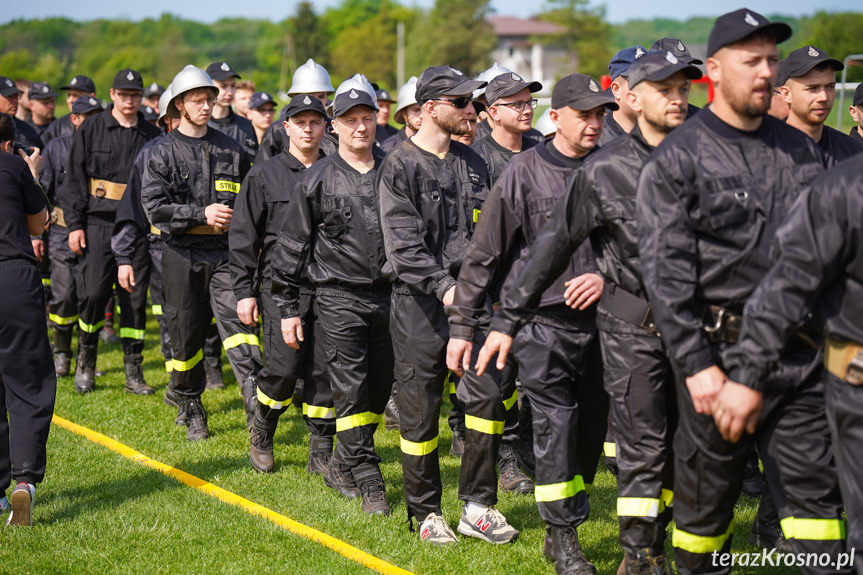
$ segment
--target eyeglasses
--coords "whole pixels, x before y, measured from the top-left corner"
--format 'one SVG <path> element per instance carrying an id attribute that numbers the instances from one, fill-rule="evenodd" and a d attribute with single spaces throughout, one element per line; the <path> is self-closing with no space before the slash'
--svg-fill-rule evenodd
<path id="1" fill-rule="evenodd" d="M 139 92 L 137 93 L 113 92 L 121 101 L 134 101 L 143 99 L 143 94 Z"/>
<path id="2" fill-rule="evenodd" d="M 184 100 L 184 104 L 190 104 L 198 108 L 202 108 L 206 105 L 210 105 L 212 107 L 215 103 L 216 99 L 206 98 L 201 98 L 193 100 Z"/>
<path id="3" fill-rule="evenodd" d="M 275 113 L 275 108 L 257 108 L 258 112 L 264 115 L 271 115 Z"/>
<path id="4" fill-rule="evenodd" d="M 435 98 L 434 101 L 442 101 L 447 102 L 454 106 L 457 109 L 464 109 L 472 102 L 472 98 L 468 96 L 462 96 L 464 97 L 452 98 Z"/>
<path id="5" fill-rule="evenodd" d="M 513 102 L 509 103 L 497 103 L 493 105 L 498 106 L 503 106 L 510 107 L 514 110 L 520 113 L 524 111 L 525 107 L 529 105 L 531 109 L 535 109 L 537 107 L 538 99 L 529 99 L 531 100 Z"/>

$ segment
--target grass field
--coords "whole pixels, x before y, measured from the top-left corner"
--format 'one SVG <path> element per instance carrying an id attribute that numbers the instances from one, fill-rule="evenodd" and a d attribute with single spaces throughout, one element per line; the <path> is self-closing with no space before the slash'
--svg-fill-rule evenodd
<path id="1" fill-rule="evenodd" d="M 417 573 L 549 574 L 554 570 L 539 556 L 544 530 L 532 496 L 501 494 L 498 507 L 522 534 L 516 544 L 496 546 L 465 538 L 454 548 L 434 549 L 420 543 L 417 535 L 408 532 L 402 490 L 397 431 L 379 431 L 376 440 L 393 515 L 386 518 L 368 518 L 361 511 L 359 501 L 348 501 L 324 486 L 321 478 L 305 473 L 308 433 L 296 409 L 283 416 L 275 441 L 276 474 L 258 475 L 248 463 L 248 441 L 239 389 L 225 360 L 226 389 L 204 393 L 212 438 L 195 444 L 185 440 L 185 428 L 173 425 L 174 410 L 161 403 L 167 381 L 159 351 L 155 321 L 150 320 L 145 349 L 145 377 L 158 392 L 152 397 L 135 397 L 123 392 L 122 352 L 119 345 L 100 345 L 99 368 L 106 371 L 95 392 L 85 396 L 75 394 L 71 376 L 58 380 L 57 415 L 104 434 L 156 460 L 179 469 L 335 537 L 402 568 Z M 266 520 L 214 499 L 54 424 L 48 443 L 48 472 L 37 493 L 33 528 L 0 529 L 0 573 L 29 574 L 176 573 L 272 573 L 333 574 L 369 572 L 366 568 L 314 542 L 292 534 Z M 602 574 L 615 572 L 622 556 L 617 540 L 615 479 L 603 468 L 593 487 L 590 520 L 580 528 L 581 543 Z M 454 528 L 462 511 L 456 495 L 460 461 L 449 455 L 450 433 L 443 413 L 440 420 L 445 517 Z M 757 502 L 742 498 L 735 524 L 735 551 L 756 551 L 745 541 Z M 797 572 L 776 567 L 768 571 L 779 574 Z M 755 568 L 738 572 L 764 572 Z"/>

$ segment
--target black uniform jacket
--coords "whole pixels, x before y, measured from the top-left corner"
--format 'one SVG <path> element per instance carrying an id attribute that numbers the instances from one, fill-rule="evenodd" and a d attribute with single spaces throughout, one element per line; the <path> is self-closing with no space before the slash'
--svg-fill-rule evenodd
<path id="1" fill-rule="evenodd" d="M 132 166 L 126 190 L 117 208 L 111 242 L 112 251 L 118 265 L 132 265 L 133 258 L 136 250 L 147 245 L 145 238 L 150 226 L 143 208 L 141 192 L 143 176 L 152 149 L 156 144 L 168 136 L 164 135 L 147 142 L 138 154 Z"/>
<path id="2" fill-rule="evenodd" d="M 249 120 L 238 115 L 234 111 L 229 109 L 229 115 L 224 118 L 216 119 L 211 117 L 208 122 L 208 126 L 217 130 L 237 141 L 248 156 L 248 160 L 252 163 L 255 159 L 258 151 L 258 146 L 257 137 L 253 126 Z"/>
<path id="3" fill-rule="evenodd" d="M 833 340 L 863 343 L 863 162 L 852 160 L 845 162 L 817 178 L 795 204 L 789 217 L 778 232 L 771 259 L 773 266 L 746 304 L 741 336 L 736 347 L 727 353 L 725 363 L 731 379 L 758 390 L 779 358 L 782 349 L 798 325 L 805 320 L 808 312 L 813 312 L 824 325 L 824 334 Z"/>
<path id="4" fill-rule="evenodd" d="M 33 127 L 32 125 L 13 116 L 13 121 L 16 127 L 16 132 L 17 142 L 21 143 L 28 147 L 38 147 L 40 150 L 44 149 L 44 144 L 39 135 Z"/>
<path id="5" fill-rule="evenodd" d="M 387 258 L 393 269 L 392 280 L 397 284 L 405 284 L 418 291 L 442 299 L 447 290 L 454 286 L 489 189 L 488 173 L 485 163 L 479 155 L 468 147 L 453 140 L 444 159 L 421 149 L 409 139 L 388 153 L 381 167 L 378 179 L 380 210 Z"/>
<path id="6" fill-rule="evenodd" d="M 381 149 L 385 154 L 389 152 L 400 144 L 407 139 L 407 136 L 404 128 L 403 128 L 391 136 L 381 143 Z"/>
<path id="7" fill-rule="evenodd" d="M 863 153 L 863 147 L 850 136 L 842 133 L 829 126 L 824 125 L 822 129 L 822 136 L 818 143 L 824 156 L 827 168 L 830 168 L 843 161 L 857 154 Z"/>
<path id="8" fill-rule="evenodd" d="M 658 329 L 672 357 L 687 377 L 720 362 L 704 328 L 705 308 L 711 304 L 741 315 L 744 303 L 770 267 L 769 249 L 772 239 L 804 185 L 824 170 L 823 155 L 815 142 L 801 132 L 765 114 L 760 127 L 753 132 L 740 131 L 720 120 L 710 109 L 704 109 L 671 133 L 652 155 L 642 170 L 637 191 L 637 214 L 643 278 Z"/>
<path id="9" fill-rule="evenodd" d="M 286 214 L 305 167 L 302 163 L 286 149 L 270 159 L 254 165 L 242 185 L 232 217 L 229 239 L 230 253 L 230 267 L 234 292 L 238 300 L 254 297 L 259 293 L 255 285 L 256 278 L 267 280 L 271 278 L 271 260 L 280 232 L 290 225 L 290 220 L 286 221 Z"/>
<path id="10" fill-rule="evenodd" d="M 61 195 L 61 205 L 70 232 L 84 228 L 88 218 L 95 218 L 113 224 L 118 201 L 90 195 L 90 177 L 120 184 L 127 184 L 132 164 L 138 153 L 146 142 L 161 135 L 162 131 L 143 119 L 143 115 L 139 110 L 137 125 L 132 128 L 123 128 L 112 115 L 113 103 L 106 111 L 87 118 L 74 133 L 67 168 L 67 175 Z"/>
<path id="11" fill-rule="evenodd" d="M 75 132 L 75 127 L 71 120 L 70 115 L 72 114 L 66 114 L 51 123 L 41 137 L 46 146 L 50 140 L 54 139 L 61 136 L 71 135 Z"/>
<path id="12" fill-rule="evenodd" d="M 490 185 L 494 186 L 504 169 L 511 159 L 518 154 L 502 146 L 490 135 L 474 143 L 471 147 L 474 150 L 481 156 L 486 163 L 489 174 Z M 520 153 L 524 152 L 537 145 L 539 142 L 523 135 L 521 139 L 522 141 L 522 148 Z"/>
<path id="13" fill-rule="evenodd" d="M 39 180 L 51 204 L 58 205 L 60 193 L 66 174 L 66 168 L 72 141 L 72 137 L 69 135 L 56 138 L 48 143 L 41 154 L 43 160 Z"/>
<path id="14" fill-rule="evenodd" d="M 149 222 L 161 230 L 163 240 L 168 245 L 180 248 L 197 248 L 207 250 L 228 250 L 227 234 L 210 235 L 186 234 L 191 228 L 207 225 L 205 209 L 208 205 L 220 203 L 233 208 L 242 182 L 250 168 L 249 160 L 237 141 L 213 129 L 208 129 L 204 138 L 192 138 L 174 130 L 155 144 L 147 161 L 142 184 L 142 200 Z"/>
<path id="15" fill-rule="evenodd" d="M 533 313 L 539 307 L 569 321 L 594 320 L 595 307 L 586 312 L 573 311 L 565 305 L 564 283 L 574 277 L 597 270 L 590 245 L 573 250 L 568 245 L 543 258 L 539 266 L 530 264 L 534 259 L 531 248 L 552 224 L 556 207 L 577 170 L 555 158 L 544 144 L 515 155 L 493 188 L 483 206 L 483 211 L 460 272 L 453 306 L 448 309 L 451 337 L 470 340 L 489 294 L 495 301 L 499 293 L 503 301 L 511 302 L 521 294 L 512 294 L 513 285 L 527 281 L 533 283 L 542 275 L 542 287 L 538 288 L 533 303 Z M 524 271 L 533 267 L 532 273 Z"/>
<path id="16" fill-rule="evenodd" d="M 285 220 L 288 224 L 280 234 L 272 255 L 272 296 L 280 309 L 283 318 L 296 317 L 299 313 L 299 295 L 305 272 L 309 281 L 319 290 L 324 287 L 345 291 L 381 291 L 389 289 L 389 283 L 384 274 L 385 259 L 378 212 L 375 182 L 381 163 L 381 158 L 375 158 L 375 168 L 362 175 L 337 153 L 320 160 L 305 171 L 286 212 Z"/>

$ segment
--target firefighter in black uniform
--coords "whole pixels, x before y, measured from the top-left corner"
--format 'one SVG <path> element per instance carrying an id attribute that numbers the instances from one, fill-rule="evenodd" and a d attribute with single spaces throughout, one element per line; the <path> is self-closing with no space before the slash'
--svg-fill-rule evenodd
<path id="1" fill-rule="evenodd" d="M 849 113 L 854 121 L 855 125 L 850 130 L 849 135 L 859 144 L 863 147 L 863 82 L 856 87 L 853 97 L 852 103 L 849 107 Z"/>
<path id="2" fill-rule="evenodd" d="M 168 108 L 169 116 L 181 115 L 180 125 L 152 148 L 142 180 L 142 202 L 150 223 L 160 230 L 163 243 L 162 257 L 164 313 L 170 331 L 176 395 L 186 416 L 187 440 L 206 439 L 209 435 L 206 412 L 201 401 L 206 379 L 203 364 L 203 349 L 211 319 L 215 315 L 227 354 L 242 390 L 248 428 L 253 417 L 254 379 L 261 365 L 260 343 L 255 329 L 242 324 L 236 313 L 236 301 L 230 286 L 227 230 L 230 225 L 233 205 L 241 183 L 250 166 L 247 155 L 236 141 L 216 130 L 209 129 L 207 124 L 218 90 L 204 71 L 190 65 L 176 75 L 171 85 L 173 97 Z"/>
<path id="3" fill-rule="evenodd" d="M 373 433 L 382 419 L 393 381 L 393 351 L 389 333 L 390 313 L 390 284 L 384 274 L 385 257 L 377 208 L 375 182 L 381 160 L 373 155 L 376 108 L 373 92 L 352 88 L 335 96 L 333 122 L 340 140 L 338 152 L 319 161 L 306 170 L 286 213 L 285 222 L 272 258 L 273 276 L 273 295 L 281 310 L 281 330 L 288 345 L 298 350 L 310 325 L 303 327 L 301 294 L 305 278 L 316 288 L 315 301 L 322 340 L 314 345 L 323 346 L 335 409 L 338 442 L 324 477 L 325 484 L 350 498 L 362 495 L 362 511 L 375 515 L 387 515 L 390 511 L 379 466 L 381 460 L 375 451 Z"/>
<path id="4" fill-rule="evenodd" d="M 232 108 L 236 80 L 242 78 L 225 62 L 213 62 L 206 68 L 206 72 L 211 78 L 215 86 L 220 90 L 208 124 L 212 128 L 216 129 L 236 140 L 247 154 L 250 162 L 254 162 L 258 149 L 258 140 L 253 126 L 249 120 L 236 114 Z"/>
<path id="5" fill-rule="evenodd" d="M 587 494 L 595 476 L 605 434 L 608 400 L 603 390 L 593 303 L 598 299 L 603 287 L 590 246 L 584 245 L 576 251 L 559 249 L 553 256 L 555 273 L 548 273 L 550 260 L 546 257 L 540 266 L 546 288 L 536 291 L 540 312 L 520 332 L 514 349 L 523 388 L 534 409 L 536 465 L 536 501 L 549 535 L 544 551 L 555 564 L 558 573 L 592 572 L 592 567 L 581 552 L 576 529 L 588 516 Z M 561 79 L 553 89 L 551 117 L 558 127 L 555 138 L 515 156 L 492 188 L 460 272 L 453 306 L 449 309 L 451 338 L 448 346 L 447 365 L 459 374 L 469 369 L 474 329 L 484 301 L 490 292 L 499 292 L 501 301 L 509 303 L 517 278 L 538 277 L 526 271 L 531 250 L 583 160 L 596 146 L 606 108 L 616 106 L 611 96 L 600 91 L 598 82 L 588 76 L 575 74 Z M 574 310 L 567 305 L 569 286 L 583 286 L 584 298 Z M 506 324 L 511 335 L 515 324 L 511 311 L 502 317 L 494 316 L 491 326 Z M 528 82 L 517 82 L 506 74 L 521 98 L 530 97 Z M 493 108 L 502 76 L 493 80 L 486 92 Z M 492 347 L 494 332 L 485 344 Z M 480 353 L 480 373 L 484 370 Z"/>
<path id="6" fill-rule="evenodd" d="M 451 134 L 469 131 L 467 120 L 473 110 L 472 92 L 486 83 L 472 80 L 451 66 L 437 66 L 426 69 L 417 81 L 416 96 L 424 117 L 418 133 L 389 152 L 379 175 L 380 210 L 388 259 L 393 268 L 393 285 L 391 330 L 396 362 L 395 367 L 406 506 L 409 519 L 419 518 L 421 541 L 440 545 L 457 543 L 457 539 L 441 514 L 441 483 L 438 444 L 438 421 L 447 369 L 445 361 L 449 330 L 444 307 L 452 304 L 456 280 L 488 191 L 488 175 L 484 160 L 467 146 L 451 140 Z M 497 543 L 513 542 L 519 534 L 494 507 L 497 500 L 497 477 L 495 461 L 504 424 L 504 399 L 511 397 L 515 389 L 501 390 L 497 371 L 483 376 L 494 381 L 477 383 L 475 372 L 468 372 L 458 387 L 457 396 L 465 405 L 466 447 L 460 468 L 459 498 L 466 502 L 458 528 L 461 533 Z M 487 326 L 489 314 L 483 314 L 483 328 Z M 481 328 L 475 338 L 481 342 L 484 334 Z"/>
<path id="7" fill-rule="evenodd" d="M 44 82 L 33 82 L 29 88 L 28 103 L 31 113 L 31 118 L 29 123 L 41 138 L 50 126 L 55 120 L 54 114 L 56 94 L 50 86 Z"/>
<path id="8" fill-rule="evenodd" d="M 852 156 L 863 152 L 863 147 L 849 136 L 825 124 L 834 104 L 836 84 L 836 71 L 844 70 L 844 65 L 838 60 L 832 58 L 824 51 L 811 45 L 794 50 L 780 63 L 778 84 L 782 97 L 788 105 L 789 111 L 786 123 L 804 132 L 818 143 L 824 155 L 828 168 Z"/>
<path id="9" fill-rule="evenodd" d="M 682 373 L 677 386 L 679 422 L 675 437 L 674 544 L 677 570 L 681 573 L 729 573 L 730 563 L 720 555 L 731 547 L 733 508 L 739 496 L 747 454 L 756 440 L 785 532 L 795 553 L 838 553 L 843 551 L 840 498 L 820 379 L 822 354 L 800 337 L 787 345 L 775 369 L 759 384 L 776 391 L 765 397 L 760 417 L 747 420 L 747 435 L 736 444 L 723 439 L 712 417 L 722 418 L 729 400 L 745 405 L 758 394 L 752 389 L 727 381 L 724 370 L 727 347 L 737 341 L 744 303 L 770 267 L 769 248 L 773 235 L 803 187 L 823 171 L 823 157 L 816 143 L 802 133 L 767 115 L 778 63 L 777 43 L 791 36 L 791 29 L 744 8 L 719 17 L 709 37 L 707 71 L 716 88 L 714 103 L 672 133 L 653 153 L 642 170 L 637 191 L 637 213 L 643 280 L 657 328 L 673 362 Z M 827 567 L 806 565 L 803 573 L 827 573 Z"/>
<path id="10" fill-rule="evenodd" d="M 748 421 L 764 403 L 773 390 L 762 386 L 799 324 L 806 321 L 808 312 L 814 312 L 823 323 L 823 334 L 826 342 L 824 384 L 828 419 L 833 439 L 840 485 L 848 518 L 847 549 L 863 548 L 863 495 L 860 478 L 863 473 L 860 456 L 863 445 L 863 343 L 863 305 L 863 228 L 863 163 L 846 162 L 816 179 L 795 204 L 788 219 L 777 232 L 770 271 L 747 301 L 738 344 L 725 356 L 729 379 L 757 391 L 756 401 L 746 406 L 725 403 L 718 405 L 721 415 L 714 409 L 714 418 L 724 438 L 737 442 Z M 857 560 L 858 571 L 863 564 Z"/>
<path id="11" fill-rule="evenodd" d="M 71 345 L 74 325 L 78 323 L 78 302 L 75 269 L 78 257 L 70 250 L 68 242 L 68 230 L 63 211 L 59 204 L 72 142 L 72 133 L 50 140 L 42 154 L 43 160 L 40 176 L 40 181 L 52 206 L 51 221 L 47 234 L 51 248 L 48 254 L 51 261 L 51 297 L 48 303 L 48 318 L 53 332 L 54 346 L 53 351 L 56 376 L 69 376 L 72 353 Z M 69 120 L 75 130 L 89 116 L 104 111 L 96 97 L 85 95 L 80 97 L 72 104 Z"/>
<path id="12" fill-rule="evenodd" d="M 608 66 L 611 83 L 610 90 L 618 105 L 618 109 L 608 111 L 605 118 L 602 135 L 597 145 L 602 146 L 621 136 L 630 132 L 636 124 L 637 116 L 628 106 L 627 94 L 629 90 L 628 71 L 634 61 L 648 52 L 644 46 L 638 45 L 621 50 L 611 58 Z"/>
<path id="13" fill-rule="evenodd" d="M 45 146 L 39 136 L 30 124 L 15 117 L 16 112 L 18 111 L 20 94 L 18 89 L 14 82 L 9 78 L 4 76 L 0 76 L 0 112 L 9 114 L 12 117 L 15 124 L 17 142 L 21 143 L 28 147 L 38 147 L 41 151 Z"/>
<path id="14" fill-rule="evenodd" d="M 42 136 L 43 141 L 47 147 L 49 141 L 60 136 L 72 135 L 76 128 L 71 121 L 71 109 L 75 102 L 82 96 L 89 96 L 96 97 L 96 89 L 93 80 L 86 76 L 75 76 L 65 85 L 60 87 L 67 92 L 66 103 L 70 113 L 59 118 L 50 125 Z"/>
<path id="15" fill-rule="evenodd" d="M 116 73 L 110 94 L 113 102 L 106 111 L 89 119 L 73 135 L 66 178 L 60 194 L 61 205 L 69 232 L 69 247 L 79 258 L 76 276 L 79 301 L 79 352 L 75 378 L 75 390 L 84 394 L 95 389 L 95 369 L 99 336 L 105 320 L 105 307 L 116 279 L 116 267 L 110 245 L 116 207 L 124 192 L 132 163 L 138 152 L 145 143 L 161 134 L 160 130 L 144 120 L 139 110 L 143 89 L 142 79 L 137 71 L 125 69 Z M 140 363 L 144 335 L 139 338 L 127 333 L 122 340 L 125 362 Z M 121 315 L 130 314 L 131 310 L 124 310 L 121 303 Z"/>
<path id="16" fill-rule="evenodd" d="M 670 51 L 674 56 L 683 61 L 693 65 L 703 66 L 703 61 L 693 57 L 681 39 L 666 37 L 654 42 L 649 51 L 658 51 L 663 52 Z M 700 108 L 688 102 L 687 109 L 687 120 L 700 111 Z M 691 81 L 690 83 L 690 92 L 691 90 Z"/>
<path id="17" fill-rule="evenodd" d="M 393 116 L 394 121 L 404 125 L 404 127 L 381 143 L 382 150 L 387 153 L 406 139 L 413 136 L 418 130 L 422 121 L 422 115 L 419 104 L 417 104 L 415 95 L 417 78 L 412 75 L 399 90 L 397 98 L 397 106 Z"/>
<path id="18" fill-rule="evenodd" d="M 392 98 L 387 90 L 379 88 L 375 90 L 376 94 L 376 101 L 379 109 L 377 116 L 377 125 L 375 135 L 376 141 L 381 144 L 390 137 L 395 135 L 399 130 L 389 124 L 391 108 L 392 104 L 397 103 Z"/>
<path id="19" fill-rule="evenodd" d="M 321 157 L 319 144 L 326 127 L 326 113 L 322 102 L 308 95 L 298 95 L 291 100 L 286 113 L 287 120 L 282 125 L 291 139 L 290 147 L 271 159 L 255 165 L 244 182 L 238 197 L 229 240 L 232 284 L 238 303 L 238 316 L 246 325 L 255 325 L 259 315 L 263 315 L 265 363 L 257 378 L 257 405 L 250 440 L 250 459 L 253 467 L 262 472 L 273 471 L 273 438 L 279 418 L 291 403 L 297 378 L 305 381 L 303 413 L 310 432 L 308 472 L 323 474 L 331 457 L 336 426 L 331 387 L 326 376 L 320 334 L 313 307 L 314 289 L 307 284 L 300 288 L 300 320 L 309 328 L 299 350 L 288 347 L 282 336 L 280 310 L 272 294 L 272 258 L 280 233 L 289 231 L 291 223 L 285 216 L 303 172 Z M 260 293 L 256 286 L 256 277 L 263 281 Z M 261 300 L 261 314 L 258 309 L 258 296 Z"/>

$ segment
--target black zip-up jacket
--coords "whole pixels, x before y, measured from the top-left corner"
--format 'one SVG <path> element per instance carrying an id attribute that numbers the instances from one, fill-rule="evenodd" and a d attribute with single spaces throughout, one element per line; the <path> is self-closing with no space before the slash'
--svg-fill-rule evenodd
<path id="1" fill-rule="evenodd" d="M 526 322 L 541 303 L 538 296 L 551 285 L 562 295 L 565 288 L 560 280 L 552 284 L 560 271 L 566 269 L 573 251 L 585 249 L 584 241 L 589 237 L 598 270 L 604 281 L 647 301 L 647 296 L 642 285 L 638 246 L 638 232 L 636 216 L 636 189 L 640 171 L 653 149 L 645 140 L 636 125 L 633 131 L 592 152 L 575 174 L 531 252 L 528 263 L 508 292 L 492 324 L 493 329 L 512 335 Z M 607 331 L 643 332 L 606 316 L 610 310 L 602 310 L 600 305 L 600 313 L 597 318 L 598 325 Z"/>
<path id="2" fill-rule="evenodd" d="M 775 234 L 802 188 L 825 169 L 821 151 L 810 137 L 765 114 L 759 128 L 751 133 L 738 130 L 720 120 L 710 109 L 705 109 L 671 133 L 652 155 L 642 170 L 637 191 L 637 214 L 643 279 L 658 330 L 673 359 L 688 377 L 721 362 L 703 327 L 706 306 L 717 305 L 739 315 L 746 301 L 770 267 L 769 247 Z"/>
<path id="3" fill-rule="evenodd" d="M 539 142 L 524 135 L 522 137 L 522 147 L 521 152 L 514 152 L 502 146 L 489 133 L 489 135 L 473 144 L 471 148 L 479 154 L 486 163 L 489 175 L 490 186 L 494 186 L 509 161 L 519 153 L 522 153 L 536 146 Z"/>
<path id="4" fill-rule="evenodd" d="M 28 147 L 37 147 L 41 150 L 43 150 L 45 146 L 39 135 L 33 127 L 32 125 L 13 116 L 13 121 L 16 127 L 16 141 L 23 144 Z"/>
<path id="5" fill-rule="evenodd" d="M 448 310 L 451 338 L 471 340 L 488 296 L 495 300 L 498 292 L 504 301 L 511 301 L 511 289 L 530 274 L 529 282 L 537 276 L 525 271 L 531 266 L 532 250 L 543 230 L 551 225 L 550 218 L 577 170 L 574 166 L 563 163 L 552 154 L 544 143 L 514 157 L 490 192 L 461 269 L 453 305 Z M 534 310 L 539 307 L 563 323 L 592 322 L 595 317 L 595 306 L 586 311 L 571 310 L 564 301 L 565 282 L 574 277 L 597 270 L 590 245 L 583 245 L 580 249 L 555 252 L 555 274 L 546 274 L 550 262 L 546 258 L 538 267 L 538 272 L 544 274 L 543 288 L 538 290 Z"/>
<path id="6" fill-rule="evenodd" d="M 73 137 L 69 135 L 56 138 L 48 143 L 41 154 L 43 160 L 39 180 L 51 204 L 51 205 L 59 205 L 60 192 L 66 175 L 66 169 Z"/>
<path id="7" fill-rule="evenodd" d="M 43 144 L 45 143 L 44 137 L 43 137 L 50 127 L 56 120 L 52 120 L 52 121 L 45 125 L 39 125 L 32 121 L 32 119 L 27 122 L 33 129 L 39 137 Z"/>
<path id="8" fill-rule="evenodd" d="M 243 183 L 233 213 L 229 238 L 231 271 L 233 290 L 238 300 L 257 296 L 259 290 L 255 287 L 256 277 L 265 280 L 272 278 L 271 267 L 272 256 L 280 234 L 285 229 L 287 208 L 293 200 L 296 187 L 306 167 L 286 149 L 271 159 L 253 166 Z"/>
<path id="9" fill-rule="evenodd" d="M 614 118 L 612 109 L 608 109 L 605 114 L 603 122 L 603 128 L 597 143 L 598 146 L 606 146 L 616 139 L 627 134 L 627 133 Z"/>
<path id="10" fill-rule="evenodd" d="M 123 128 L 112 115 L 113 103 L 104 112 L 87 118 L 74 133 L 67 168 L 67 175 L 61 195 L 61 205 L 70 232 L 84 228 L 89 217 L 113 224 L 118 201 L 90 195 L 90 178 L 102 179 L 119 184 L 127 184 L 132 164 L 140 150 L 146 142 L 161 135 L 161 130 L 145 121 L 142 113 L 138 111 L 136 127 Z"/>
<path id="11" fill-rule="evenodd" d="M 822 138 L 817 142 L 821 149 L 825 159 L 826 166 L 830 168 L 847 159 L 858 154 L 863 153 L 863 147 L 851 137 L 828 126 L 824 125 L 822 129 Z"/>
<path id="12" fill-rule="evenodd" d="M 133 258 L 137 249 L 147 248 L 147 235 L 150 226 L 143 208 L 141 191 L 143 176 L 149 157 L 154 146 L 167 136 L 163 135 L 146 143 L 139 152 L 132 166 L 126 190 L 117 208 L 111 242 L 111 246 L 117 265 L 132 265 Z"/>
<path id="13" fill-rule="evenodd" d="M 386 261 L 382 238 L 375 183 L 381 164 L 381 158 L 375 158 L 375 168 L 362 175 L 337 153 L 320 160 L 305 171 L 286 212 L 285 221 L 290 223 L 280 234 L 272 256 L 272 295 L 281 312 L 282 318 L 298 317 L 300 289 L 305 277 L 319 290 L 327 288 L 339 291 L 388 291 L 389 287 L 384 268 Z"/>
<path id="14" fill-rule="evenodd" d="M 206 250 L 228 250 L 228 234 L 210 235 L 195 235 L 184 233 L 194 227 L 207 225 L 205 210 L 208 205 L 219 203 L 233 208 L 242 182 L 250 168 L 248 157 L 237 141 L 216 130 L 209 129 L 203 138 L 193 138 L 174 130 L 154 145 L 147 161 L 142 183 L 142 200 L 149 222 L 160 230 L 165 244 L 179 248 L 196 248 Z"/>
<path id="15" fill-rule="evenodd" d="M 375 140 L 377 143 L 382 145 L 384 141 L 393 136 L 400 130 L 388 124 L 382 126 L 378 125 L 376 128 L 375 136 Z"/>
<path id="16" fill-rule="evenodd" d="M 492 131 L 492 127 L 489 125 L 487 120 L 485 121 L 478 121 L 477 130 L 475 141 L 478 141 L 490 135 Z M 544 141 L 544 135 L 533 127 L 524 135 L 528 138 L 540 142 Z"/>
<path id="17" fill-rule="evenodd" d="M 380 147 L 385 154 L 391 151 L 400 144 L 407 139 L 406 133 L 404 128 L 403 128 L 392 136 L 388 138 L 383 142 L 382 142 Z"/>
<path id="18" fill-rule="evenodd" d="M 75 127 L 70 118 L 71 114 L 67 114 L 60 117 L 50 124 L 45 132 L 41 137 L 45 145 L 51 140 L 61 136 L 71 135 L 75 132 Z"/>
<path id="19" fill-rule="evenodd" d="M 275 121 L 267 128 L 258 148 L 257 155 L 253 157 L 256 164 L 267 160 L 277 155 L 283 151 L 289 149 L 290 141 L 284 127 L 284 117 L 279 121 Z M 331 125 L 331 118 L 326 118 L 326 129 L 320 143 L 320 147 L 326 156 L 330 156 L 337 153 L 338 145 L 338 138 L 328 130 Z M 287 107 L 282 110 L 282 115 L 286 111 Z"/>
<path id="20" fill-rule="evenodd" d="M 818 177 L 795 204 L 788 219 L 779 230 L 772 254 L 772 268 L 746 303 L 741 334 L 738 344 L 724 356 L 731 380 L 759 390 L 795 329 L 811 310 L 824 324 L 824 334 L 833 340 L 863 344 L 863 222 L 863 162 L 848 161 Z"/>
<path id="21" fill-rule="evenodd" d="M 443 159 L 416 146 L 411 138 L 386 155 L 378 177 L 380 212 L 387 258 L 393 269 L 392 281 L 397 284 L 402 283 L 420 292 L 442 299 L 447 290 L 454 286 L 489 189 L 488 173 L 485 163 L 477 153 L 461 143 L 452 141 L 446 155 Z"/>
<path id="22" fill-rule="evenodd" d="M 236 114 L 233 110 L 229 109 L 229 113 L 226 117 L 218 119 L 211 117 L 208 123 L 208 127 L 213 128 L 232 138 L 238 142 L 247 155 L 249 162 L 254 162 L 258 151 L 258 146 L 257 137 L 253 126 L 249 120 Z"/>
<path id="23" fill-rule="evenodd" d="M 863 147 L 863 136 L 858 129 L 857 125 L 853 126 L 848 135 L 862 147 Z"/>

